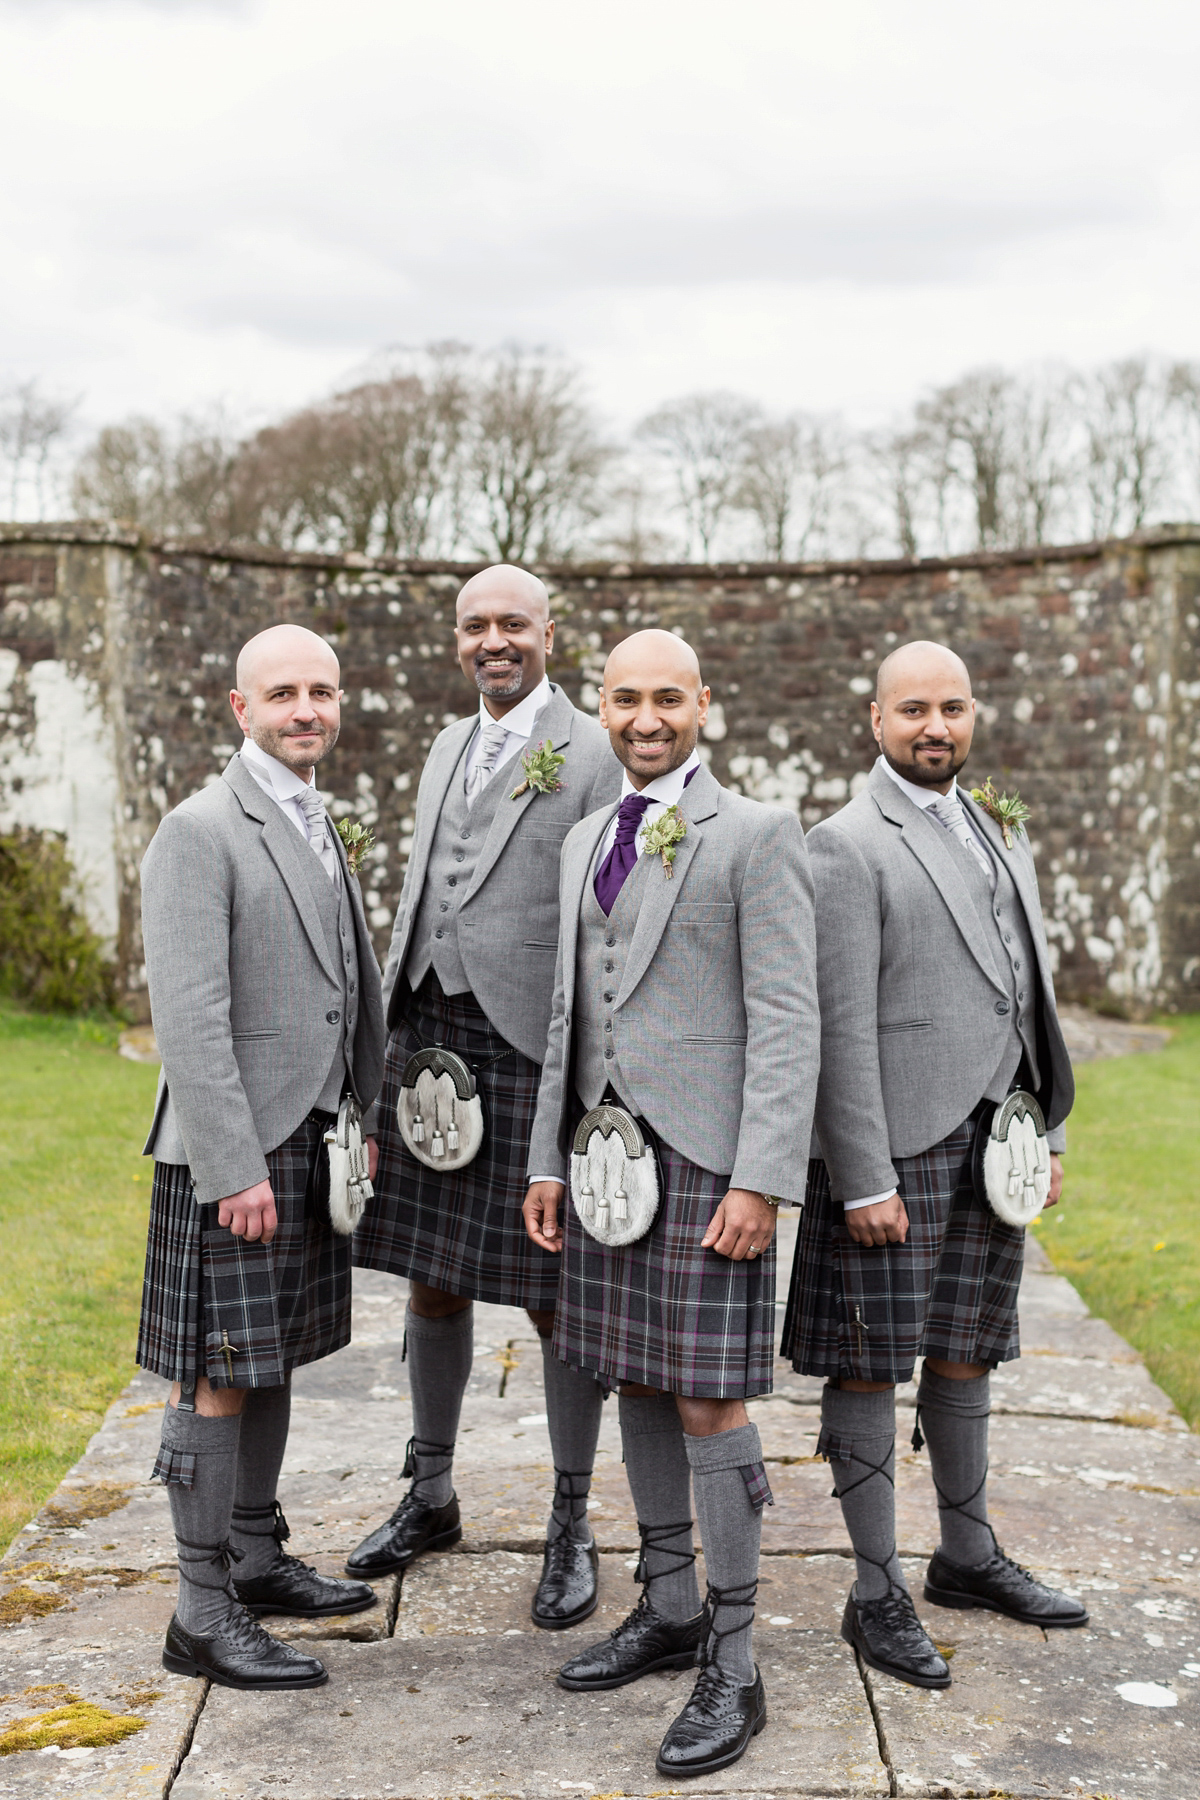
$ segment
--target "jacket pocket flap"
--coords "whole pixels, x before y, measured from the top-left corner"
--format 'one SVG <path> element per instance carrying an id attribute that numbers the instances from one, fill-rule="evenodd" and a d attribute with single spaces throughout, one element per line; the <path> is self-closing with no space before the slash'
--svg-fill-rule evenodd
<path id="1" fill-rule="evenodd" d="M 880 1034 L 891 1032 L 932 1028 L 932 1020 L 922 1020 L 882 1023 L 878 1024 L 877 1030 Z"/>

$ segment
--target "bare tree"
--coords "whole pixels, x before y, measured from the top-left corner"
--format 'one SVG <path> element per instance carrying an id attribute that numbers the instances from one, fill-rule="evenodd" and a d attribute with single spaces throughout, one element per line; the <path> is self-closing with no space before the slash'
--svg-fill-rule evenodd
<path id="1" fill-rule="evenodd" d="M 915 558 L 920 552 L 918 530 L 929 478 L 929 439 L 924 431 L 900 427 L 869 435 L 864 444 L 867 462 L 882 493 L 896 547 L 902 557 Z"/>
<path id="2" fill-rule="evenodd" d="M 1011 392 L 1011 426 L 1009 443 L 1011 487 L 1007 540 L 1012 544 L 1044 544 L 1051 541 L 1056 522 L 1067 516 L 1078 460 L 1074 439 L 1077 434 L 1077 412 L 1071 380 L 1055 371 L 1014 383 Z"/>
<path id="3" fill-rule="evenodd" d="M 568 553 L 583 525 L 594 521 L 602 509 L 600 477 L 613 452 L 601 440 L 591 412 L 581 396 L 578 371 L 543 352 L 512 347 L 488 358 L 474 386 L 467 465 L 479 499 L 481 532 L 477 541 L 480 551 L 512 562 Z"/>
<path id="4" fill-rule="evenodd" d="M 52 454 L 63 438 L 78 407 L 78 399 L 56 398 L 42 393 L 36 380 L 30 380 L 13 386 L 0 400 L 0 453 L 9 468 L 9 516 L 16 519 L 20 508 L 22 488 L 28 483 L 32 484 L 36 513 L 39 518 L 44 516 L 48 473 Z"/>
<path id="5" fill-rule="evenodd" d="M 1013 378 L 1001 369 L 990 367 L 969 372 L 957 382 L 939 389 L 916 406 L 917 423 L 926 432 L 935 463 L 939 459 L 972 498 L 977 548 L 993 548 L 1006 541 L 1005 480 L 1011 454 L 1011 413 Z"/>
<path id="6" fill-rule="evenodd" d="M 621 478 L 607 488 L 604 513 L 608 528 L 601 533 L 597 547 L 602 552 L 629 563 L 661 562 L 668 559 L 671 547 L 669 535 L 661 529 L 657 519 L 661 505 L 661 497 L 638 469 L 623 469 Z"/>
<path id="7" fill-rule="evenodd" d="M 1141 357 L 1122 360 L 1097 370 L 1080 384 L 1087 441 L 1086 480 L 1094 536 L 1102 537 L 1139 529 L 1166 490 L 1171 472 L 1171 414 L 1178 395 L 1170 374 Z"/>
<path id="8" fill-rule="evenodd" d="M 172 525 L 173 458 L 166 430 L 153 420 L 135 416 L 121 424 L 104 427 L 78 460 L 72 482 L 72 503 L 78 517 L 109 519 L 142 526 L 152 532 L 166 532 Z"/>
<path id="9" fill-rule="evenodd" d="M 828 552 L 834 484 L 846 471 L 849 462 L 843 434 L 836 422 L 798 413 L 750 427 L 745 436 L 741 482 L 736 492 L 736 504 L 757 519 L 765 554 L 777 561 L 786 560 L 790 536 L 796 556 L 803 557 L 819 549 Z"/>
<path id="10" fill-rule="evenodd" d="M 736 394 L 721 391 L 693 394 L 668 403 L 646 417 L 637 428 L 635 437 L 667 462 L 675 482 L 679 509 L 684 517 L 689 556 L 698 548 L 702 560 L 710 561 L 714 540 L 725 515 L 734 507 L 744 476 L 749 434 L 764 423 L 761 408 Z"/>

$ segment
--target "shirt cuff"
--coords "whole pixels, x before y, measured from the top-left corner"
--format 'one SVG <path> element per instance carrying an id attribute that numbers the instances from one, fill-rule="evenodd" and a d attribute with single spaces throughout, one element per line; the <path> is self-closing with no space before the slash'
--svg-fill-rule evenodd
<path id="1" fill-rule="evenodd" d="M 857 1200 L 844 1202 L 844 1211 L 847 1212 L 882 1202 L 891 1198 L 897 1190 L 893 1187 L 881 1193 Z"/>
<path id="2" fill-rule="evenodd" d="M 527 1178 L 527 1186 L 540 1182 L 552 1182 L 565 1188 L 566 1184 L 562 1177 L 556 1175 L 538 1174 L 530 1174 Z"/>

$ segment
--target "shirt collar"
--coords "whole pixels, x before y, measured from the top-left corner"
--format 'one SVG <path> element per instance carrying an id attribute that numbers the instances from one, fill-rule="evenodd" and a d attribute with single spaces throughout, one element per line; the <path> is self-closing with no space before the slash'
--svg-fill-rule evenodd
<path id="1" fill-rule="evenodd" d="M 878 760 L 878 765 L 885 773 L 907 796 L 916 805 L 923 810 L 927 810 L 937 800 L 947 799 L 953 802 L 960 802 L 960 794 L 956 781 L 952 786 L 948 795 L 943 796 L 935 789 L 923 787 L 913 783 L 900 775 L 882 755 Z"/>
<path id="2" fill-rule="evenodd" d="M 278 799 L 291 800 L 306 792 L 316 778 L 311 770 L 307 780 L 265 751 L 251 737 L 245 736 L 241 748 L 241 756 L 261 786 L 268 785 Z"/>
<path id="3" fill-rule="evenodd" d="M 655 779 L 640 791 L 641 797 L 653 803 L 660 803 L 670 806 L 676 804 L 682 796 L 688 775 L 701 765 L 699 749 L 695 748 L 685 764 Z M 623 779 L 621 800 L 638 792 L 634 787 L 626 770 Z"/>
<path id="4" fill-rule="evenodd" d="M 481 729 L 492 724 L 499 724 L 511 735 L 527 738 L 531 735 L 533 726 L 537 716 L 550 699 L 550 683 L 545 674 L 538 686 L 517 705 L 498 720 L 488 711 L 483 696 L 480 697 L 479 718 Z"/>

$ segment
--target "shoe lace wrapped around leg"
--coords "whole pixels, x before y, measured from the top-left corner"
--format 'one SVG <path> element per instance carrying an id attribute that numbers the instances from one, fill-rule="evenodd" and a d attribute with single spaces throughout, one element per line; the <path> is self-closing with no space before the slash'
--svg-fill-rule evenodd
<path id="1" fill-rule="evenodd" d="M 405 1459 L 399 1478 L 412 1481 L 409 1490 L 392 1516 L 393 1520 L 399 1515 L 408 1500 L 424 1498 L 419 1491 L 425 1482 L 434 1480 L 447 1473 L 452 1466 L 455 1450 L 455 1445 L 442 1445 L 419 1439 L 413 1435 L 406 1444 Z M 422 1460 L 439 1459 L 439 1467 L 427 1468 L 421 1476 L 416 1473 L 416 1460 L 419 1456 Z"/>
<path id="2" fill-rule="evenodd" d="M 721 1645 L 726 1639 L 736 1636 L 752 1622 L 757 1595 L 758 1578 L 750 1582 L 726 1587 L 718 1587 L 710 1582 L 707 1587 L 700 1647 L 700 1663 L 701 1673 L 692 1697 L 692 1706 L 703 1708 L 710 1695 L 714 1700 L 718 1690 L 723 1691 L 731 1677 L 720 1666 Z M 721 1629 L 717 1622 L 718 1613 L 723 1609 L 746 1609 L 751 1616 Z"/>
<path id="3" fill-rule="evenodd" d="M 555 1488 L 551 1519 L 559 1526 L 560 1536 L 570 1536 L 580 1519 L 586 1520 L 586 1504 L 592 1480 L 592 1471 L 573 1472 L 562 1469 L 555 1465 Z M 576 1504 L 584 1501 L 583 1512 L 576 1514 Z M 582 1485 L 577 1489 L 577 1483 Z"/>
<path id="4" fill-rule="evenodd" d="M 634 1609 L 610 1635 L 615 1640 L 634 1624 L 640 1625 L 649 1613 L 659 1617 L 653 1605 L 651 1589 L 654 1582 L 673 1575 L 696 1564 L 695 1551 L 685 1552 L 670 1541 L 693 1529 L 694 1520 L 688 1520 L 671 1524 L 647 1525 L 637 1522 L 641 1546 L 638 1564 L 634 1571 L 634 1579 L 641 1584 L 642 1592 Z M 671 1566 L 650 1572 L 646 1555 L 650 1549 L 662 1557 L 674 1559 Z"/>

